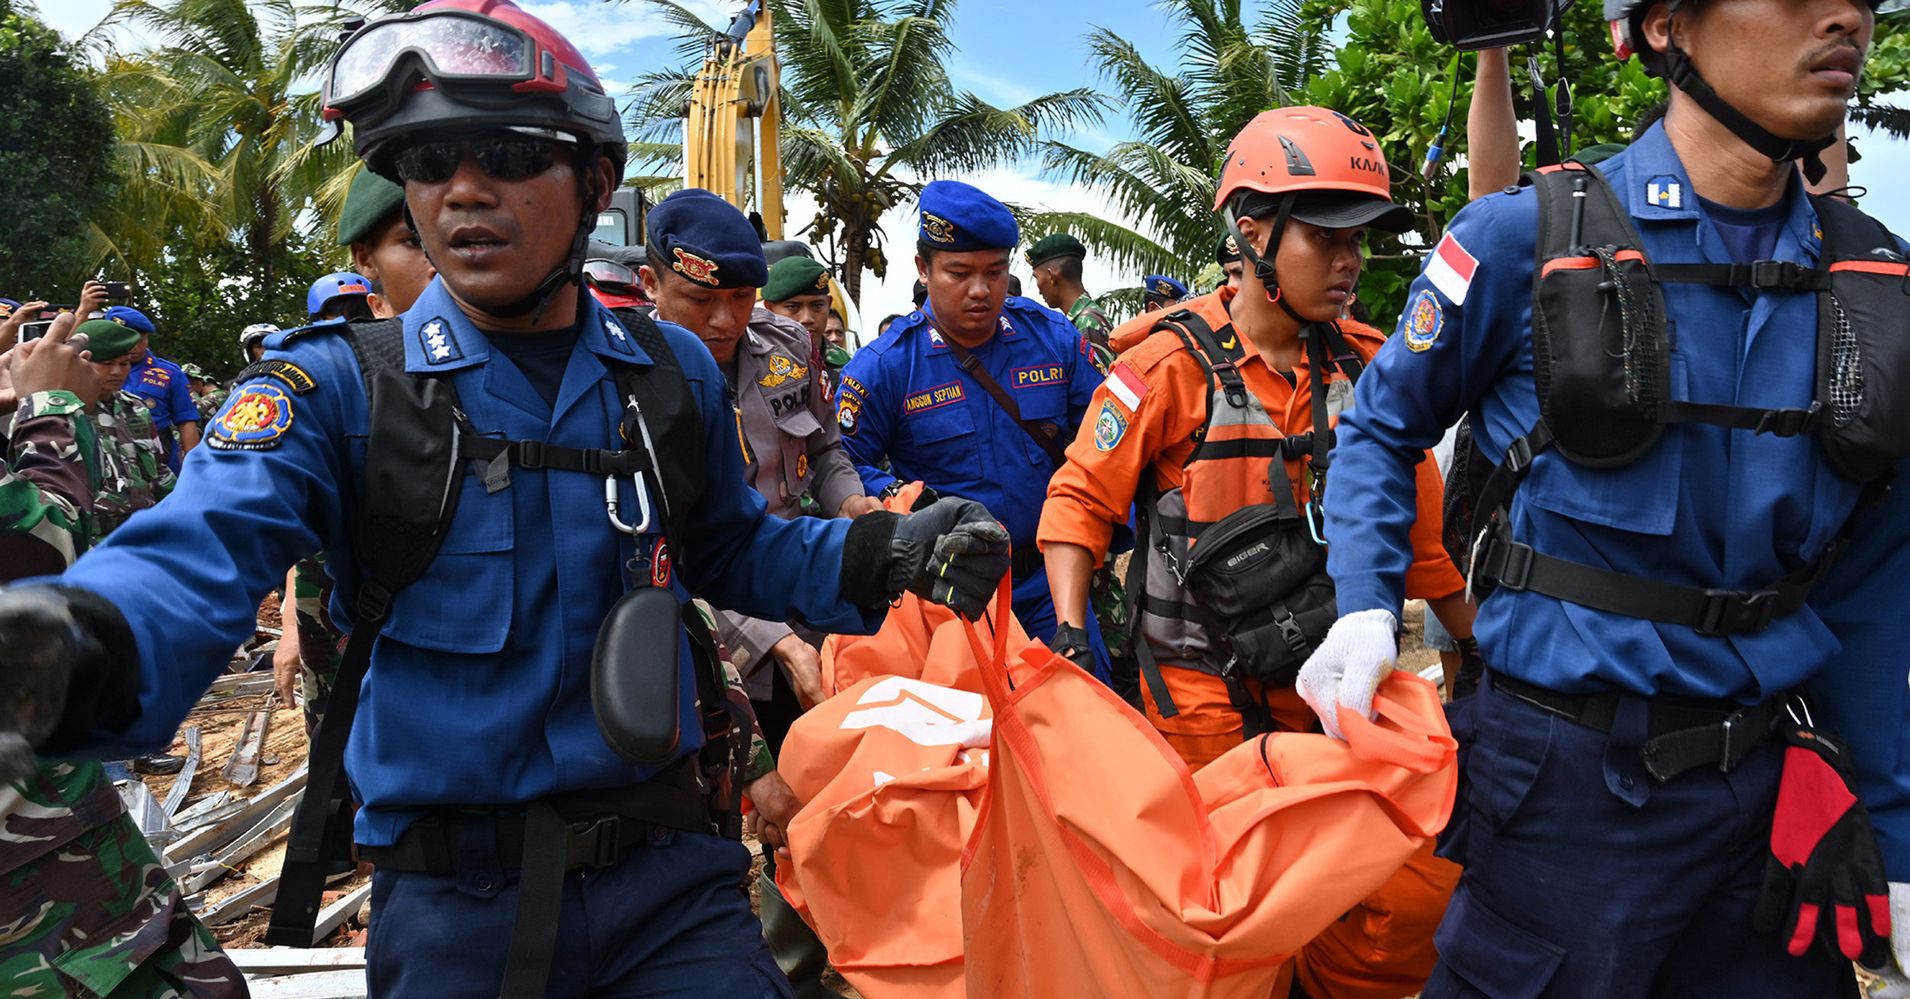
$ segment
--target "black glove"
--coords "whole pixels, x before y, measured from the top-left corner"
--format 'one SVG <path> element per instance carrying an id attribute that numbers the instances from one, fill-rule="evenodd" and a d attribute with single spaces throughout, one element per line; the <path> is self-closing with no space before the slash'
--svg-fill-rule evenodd
<path id="1" fill-rule="evenodd" d="M 1752 920 L 1759 932 L 1779 932 L 1792 956 L 1803 956 L 1815 940 L 1821 940 L 1830 952 L 1875 968 L 1890 958 L 1891 927 L 1888 884 L 1875 835 L 1865 809 L 1849 788 L 1850 763 L 1847 747 L 1819 730 L 1786 721 L 1780 728 L 1787 746 L 1773 820 L 1771 852 Z"/>
<path id="2" fill-rule="evenodd" d="M 1089 636 L 1085 629 L 1060 623 L 1048 645 L 1050 649 L 1092 675 L 1095 666 L 1093 652 Z"/>
<path id="3" fill-rule="evenodd" d="M 115 607 L 93 593 L 72 588 L 36 586 L 0 589 L 0 695 L 0 782 L 18 781 L 30 776 L 35 766 L 35 750 L 56 749 L 83 741 L 96 726 L 122 729 L 138 717 L 138 676 L 136 647 L 130 629 Z"/>
<path id="4" fill-rule="evenodd" d="M 944 498 L 906 515 L 881 512 L 866 514 L 852 523 L 845 543 L 840 589 L 846 600 L 871 607 L 889 603 L 905 589 L 929 600 L 949 606 L 970 619 L 978 619 L 1010 565 L 1008 532 L 978 503 L 966 499 Z"/>

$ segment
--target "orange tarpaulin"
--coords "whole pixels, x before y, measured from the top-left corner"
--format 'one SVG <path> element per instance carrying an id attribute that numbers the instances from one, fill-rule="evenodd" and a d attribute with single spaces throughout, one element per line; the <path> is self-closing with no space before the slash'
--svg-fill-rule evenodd
<path id="1" fill-rule="evenodd" d="M 1347 744 L 1311 734 L 1278 734 L 1243 743 L 1194 776 L 1141 716 L 1102 685 L 1045 648 L 1030 643 L 982 674 L 995 714 L 990 780 L 977 830 L 964 856 L 963 911 L 968 995 L 996 997 L 1084 995 L 1265 999 L 1282 961 L 1384 882 L 1447 822 L 1456 788 L 1455 746 L 1433 687 L 1415 676 L 1396 673 L 1379 688 L 1377 724 L 1342 711 Z"/>
<path id="2" fill-rule="evenodd" d="M 1350 745 L 1313 735 L 1284 734 L 1244 743 L 1194 775 L 1131 706 L 1013 626 L 1005 589 L 989 617 L 1011 624 L 998 638 L 985 623 L 971 630 L 951 613 L 906 596 L 877 636 L 854 640 L 854 668 L 909 676 L 863 675 L 798 721 L 783 748 L 782 771 L 805 806 L 789 828 L 791 859 L 778 865 L 778 883 L 828 946 L 833 964 L 869 999 L 1102 995 L 1267 997 L 1283 960 L 1381 885 L 1447 820 L 1456 783 L 1453 744 L 1432 686 L 1400 674 L 1381 687 L 1378 724 L 1345 718 Z M 952 677 L 985 689 L 986 696 L 924 681 L 919 676 Z M 982 747 L 991 716 L 994 744 Z"/>

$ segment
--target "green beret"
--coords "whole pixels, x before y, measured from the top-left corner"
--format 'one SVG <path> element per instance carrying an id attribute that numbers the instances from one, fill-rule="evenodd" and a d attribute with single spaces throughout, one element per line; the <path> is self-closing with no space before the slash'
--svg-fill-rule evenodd
<path id="1" fill-rule="evenodd" d="M 830 291 L 826 268 L 816 260 L 800 256 L 789 256 L 778 261 L 768 269 L 768 277 L 761 293 L 764 301 L 780 302 L 799 295 L 829 295 Z"/>
<path id="2" fill-rule="evenodd" d="M 1045 237 L 1034 243 L 1025 254 L 1026 261 L 1031 267 L 1040 265 L 1051 260 L 1069 257 L 1085 257 L 1086 249 L 1078 239 L 1067 233 L 1056 233 Z"/>
<path id="3" fill-rule="evenodd" d="M 1588 165 L 1599 163 L 1624 150 L 1626 146 L 1622 144 L 1612 143 L 1606 143 L 1587 147 L 1579 151 L 1573 158 L 1579 162 Z"/>
<path id="4" fill-rule="evenodd" d="M 182 372 L 190 379 L 207 380 L 209 377 L 201 367 L 191 362 L 187 362 L 180 365 Z"/>
<path id="5" fill-rule="evenodd" d="M 97 319 L 84 322 L 74 331 L 76 335 L 85 335 L 87 339 L 84 349 L 90 353 L 92 362 L 103 363 L 114 361 L 129 354 L 139 341 L 143 333 L 128 326 L 105 319 Z"/>
<path id="6" fill-rule="evenodd" d="M 337 245 L 346 246 L 369 235 L 374 228 L 384 223 L 401 209 L 404 198 L 403 188 L 367 169 L 361 169 L 351 184 L 339 219 Z"/>

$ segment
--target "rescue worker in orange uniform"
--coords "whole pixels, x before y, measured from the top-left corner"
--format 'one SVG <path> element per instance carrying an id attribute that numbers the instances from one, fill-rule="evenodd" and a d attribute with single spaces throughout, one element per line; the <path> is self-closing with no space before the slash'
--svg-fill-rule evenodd
<path id="1" fill-rule="evenodd" d="M 1291 687 L 1297 668 L 1337 614 L 1317 527 L 1331 434 L 1314 437 L 1315 425 L 1333 425 L 1351 400 L 1353 380 L 1385 340 L 1378 330 L 1340 317 L 1358 282 L 1367 230 L 1405 231 L 1412 216 L 1392 201 L 1385 163 L 1370 132 L 1349 118 L 1321 108 L 1283 108 L 1260 114 L 1233 140 L 1216 197 L 1248 258 L 1242 281 L 1152 315 L 1152 332 L 1123 354 L 1089 404 L 1087 420 L 1051 483 L 1038 530 L 1061 630 L 1052 644 L 1065 655 L 1085 619 L 1090 571 L 1101 562 L 1113 529 L 1138 504 L 1144 521 L 1145 584 L 1137 596 L 1144 712 L 1172 747 L 1195 769 L 1262 731 L 1315 731 L 1319 720 Z M 1315 999 L 1390 998 L 1415 993 L 1437 960 L 1430 941 L 1459 869 L 1431 855 L 1431 843 L 1390 882 L 1295 957 L 1296 983 Z M 1406 576 L 1407 592 L 1428 602 L 1456 636 L 1471 634 L 1463 580 L 1440 544 L 1442 485 L 1430 458 L 1419 467 L 1414 563 Z"/>

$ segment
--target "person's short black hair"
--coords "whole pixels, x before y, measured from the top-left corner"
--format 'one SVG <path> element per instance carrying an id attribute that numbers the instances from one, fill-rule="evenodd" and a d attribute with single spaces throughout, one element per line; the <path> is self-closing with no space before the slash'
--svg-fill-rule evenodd
<path id="1" fill-rule="evenodd" d="M 921 279 L 917 279 L 914 283 L 912 291 L 912 297 L 915 307 L 919 309 L 926 302 L 927 296 L 927 289 L 925 284 Z M 925 262 L 929 259 L 925 257 Z"/>
<path id="2" fill-rule="evenodd" d="M 878 335 L 886 331 L 889 326 L 896 321 L 903 318 L 903 314 L 889 314 L 882 319 L 877 325 Z"/>
<path id="3" fill-rule="evenodd" d="M 1020 297 L 1023 293 L 1023 286 L 1021 281 L 1017 275 L 1010 274 L 1008 280 L 1008 295 Z"/>
<path id="4" fill-rule="evenodd" d="M 1635 140 L 1665 116 L 1669 105 L 1669 101 L 1659 101 L 1641 114 L 1635 124 L 1633 130 L 1633 139 Z"/>
<path id="5" fill-rule="evenodd" d="M 1061 258 L 1055 261 L 1059 274 L 1065 281 L 1078 284 L 1083 281 L 1083 258 L 1070 256 Z"/>

